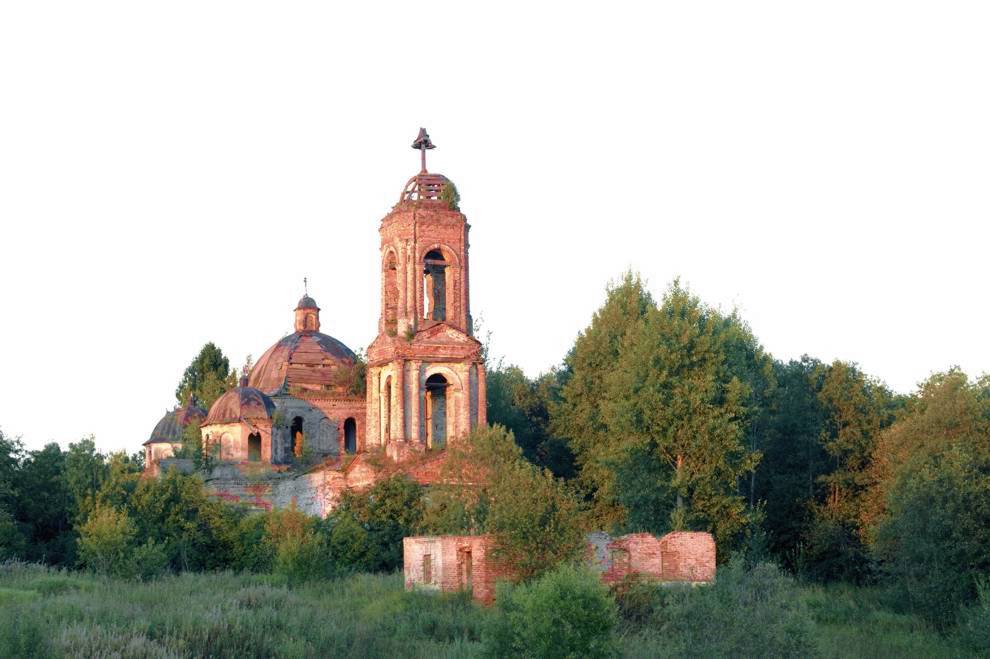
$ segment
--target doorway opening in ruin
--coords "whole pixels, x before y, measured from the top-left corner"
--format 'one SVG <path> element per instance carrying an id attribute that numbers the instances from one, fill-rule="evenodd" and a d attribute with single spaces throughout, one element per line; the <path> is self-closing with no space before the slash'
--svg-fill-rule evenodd
<path id="1" fill-rule="evenodd" d="M 383 268 L 384 293 L 383 295 L 385 332 L 393 337 L 397 332 L 398 306 L 399 290 L 396 256 L 394 252 L 388 252 Z"/>
<path id="2" fill-rule="evenodd" d="M 444 447 L 447 435 L 446 394 L 448 383 L 445 377 L 439 373 L 435 373 L 427 378 L 425 385 L 426 392 L 425 396 L 427 443 L 428 447 L 439 448 Z"/>
<path id="3" fill-rule="evenodd" d="M 354 418 L 347 418 L 344 423 L 344 437 L 345 439 L 344 446 L 346 454 L 354 454 L 356 451 L 356 422 Z"/>
<path id="4" fill-rule="evenodd" d="M 443 322 L 446 318 L 446 275 L 447 263 L 442 253 L 438 250 L 430 250 L 424 257 L 424 318 Z"/>
<path id="5" fill-rule="evenodd" d="M 470 547 L 463 547 L 458 549 L 458 556 L 457 560 L 458 564 L 459 584 L 461 590 L 470 590 L 472 587 L 473 570 L 472 559 L 472 553 Z"/>
<path id="6" fill-rule="evenodd" d="M 253 433 L 248 436 L 248 460 L 256 462 L 261 460 L 261 438 L 260 433 Z"/>
<path id="7" fill-rule="evenodd" d="M 433 580 L 432 559 L 432 554 L 425 554 L 422 559 L 422 563 L 423 583 L 428 584 L 432 584 Z"/>
<path id="8" fill-rule="evenodd" d="M 381 402 L 383 419 L 382 439 L 385 444 L 389 443 L 391 436 L 391 418 L 392 407 L 391 403 L 392 395 L 392 385 L 391 376 L 386 378 L 385 385 L 383 389 Z"/>
<path id="9" fill-rule="evenodd" d="M 299 416 L 295 416 L 291 424 L 291 434 L 293 455 L 297 458 L 302 457 L 304 446 L 303 418 Z"/>

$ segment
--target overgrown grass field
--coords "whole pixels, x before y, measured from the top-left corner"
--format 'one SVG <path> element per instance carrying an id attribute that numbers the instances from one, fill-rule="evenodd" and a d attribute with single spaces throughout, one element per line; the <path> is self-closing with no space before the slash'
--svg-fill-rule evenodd
<path id="1" fill-rule="evenodd" d="M 0 565 L 0 657 L 74 656 L 99 657 L 458 657 L 485 656 L 485 631 L 500 612 L 479 607 L 463 595 L 441 595 L 404 591 L 401 575 L 360 575 L 293 586 L 271 576 L 210 573 L 171 575 L 148 582 L 114 579 L 20 563 Z M 622 656 L 718 656 L 929 657 L 976 656 L 952 638 L 938 635 L 917 618 L 890 613 L 874 591 L 851 588 L 800 587 L 782 576 L 761 590 L 752 577 L 738 578 L 728 575 L 715 586 L 660 597 L 661 604 L 621 600 L 613 648 Z"/>

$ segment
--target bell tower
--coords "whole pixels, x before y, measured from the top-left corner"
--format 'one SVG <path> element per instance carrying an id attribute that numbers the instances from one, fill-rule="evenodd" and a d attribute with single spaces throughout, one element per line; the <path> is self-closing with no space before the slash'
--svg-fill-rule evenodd
<path id="1" fill-rule="evenodd" d="M 485 372 L 480 343 L 473 337 L 469 295 L 468 224 L 459 207 L 459 196 L 453 183 L 443 175 L 427 172 L 426 152 L 435 148 L 426 130 L 421 128 L 412 147 L 420 152 L 420 171 L 407 182 L 398 202 L 380 223 L 381 307 L 378 335 L 368 350 L 367 445 L 385 447 L 389 455 L 399 460 L 411 450 L 438 449 L 466 434 L 479 423 L 486 423 Z"/>

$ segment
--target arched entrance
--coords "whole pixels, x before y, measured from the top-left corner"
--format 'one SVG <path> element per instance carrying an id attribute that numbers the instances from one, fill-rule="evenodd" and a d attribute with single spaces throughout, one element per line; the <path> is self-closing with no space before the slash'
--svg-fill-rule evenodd
<path id="1" fill-rule="evenodd" d="M 303 421 L 302 417 L 298 416 L 293 418 L 291 426 L 291 434 L 293 455 L 297 458 L 302 456 L 304 448 L 304 440 Z"/>
<path id="2" fill-rule="evenodd" d="M 357 445 L 357 433 L 356 422 L 354 418 L 347 418 L 344 423 L 344 446 L 346 454 L 352 454 L 356 453 Z"/>
<path id="3" fill-rule="evenodd" d="M 248 439 L 248 460 L 254 462 L 261 461 L 262 442 L 260 433 L 256 433 L 249 434 Z"/>
<path id="4" fill-rule="evenodd" d="M 446 411 L 448 382 L 442 374 L 435 373 L 428 377 L 425 383 L 425 422 L 427 437 L 427 446 L 435 448 L 443 448 L 446 442 L 447 434 L 447 416 Z"/>

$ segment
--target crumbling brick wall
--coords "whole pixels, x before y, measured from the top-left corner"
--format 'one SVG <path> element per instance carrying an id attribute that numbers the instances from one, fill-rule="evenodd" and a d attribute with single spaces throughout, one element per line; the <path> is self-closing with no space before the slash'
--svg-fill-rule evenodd
<path id="1" fill-rule="evenodd" d="M 588 535 L 588 564 L 600 572 L 602 581 L 607 584 L 619 583 L 631 577 L 667 582 L 705 583 L 713 581 L 715 574 L 715 543 L 711 535 L 703 532 L 674 532 L 658 538 L 646 533 L 629 534 L 614 539 L 602 532 Z M 419 588 L 447 592 L 456 592 L 470 588 L 474 599 L 485 604 L 494 602 L 495 582 L 499 579 L 511 579 L 511 572 L 491 559 L 490 538 L 486 536 L 422 536 L 403 538 L 405 584 L 407 589 Z M 469 556 L 470 567 L 464 563 Z"/>
<path id="2" fill-rule="evenodd" d="M 592 563 L 602 574 L 602 580 L 609 584 L 618 583 L 630 577 L 639 577 L 665 582 L 709 582 L 714 580 L 716 556 L 714 538 L 707 532 L 673 532 L 658 538 L 647 533 L 635 533 L 612 539 L 606 534 L 592 534 L 589 538 L 590 555 Z"/>
<path id="3" fill-rule="evenodd" d="M 455 592 L 471 589 L 473 599 L 486 604 L 494 602 L 495 582 L 499 575 L 488 553 L 490 545 L 488 536 L 421 536 L 403 538 L 404 570 L 406 589 L 422 588 L 444 592 Z"/>

